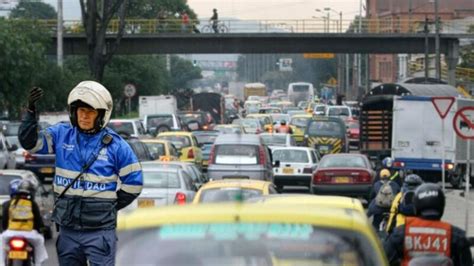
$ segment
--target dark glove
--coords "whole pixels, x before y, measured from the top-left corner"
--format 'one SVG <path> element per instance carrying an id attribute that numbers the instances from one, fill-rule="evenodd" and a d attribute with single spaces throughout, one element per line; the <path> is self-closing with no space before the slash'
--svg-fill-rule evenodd
<path id="1" fill-rule="evenodd" d="M 29 110 L 34 111 L 36 110 L 36 103 L 43 95 L 43 91 L 41 88 L 37 87 L 33 87 L 30 91 L 28 97 L 28 106 L 27 106 Z"/>

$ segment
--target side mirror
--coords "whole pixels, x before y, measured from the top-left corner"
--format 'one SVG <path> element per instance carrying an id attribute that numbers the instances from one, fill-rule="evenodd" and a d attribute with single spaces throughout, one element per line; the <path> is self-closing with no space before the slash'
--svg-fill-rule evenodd
<path id="1" fill-rule="evenodd" d="M 275 168 L 279 168 L 280 166 L 280 162 L 281 161 L 277 160 L 273 163 L 273 167 Z"/>
<path id="2" fill-rule="evenodd" d="M 12 144 L 7 150 L 10 152 L 15 151 L 19 148 L 18 147 L 16 144 Z"/>

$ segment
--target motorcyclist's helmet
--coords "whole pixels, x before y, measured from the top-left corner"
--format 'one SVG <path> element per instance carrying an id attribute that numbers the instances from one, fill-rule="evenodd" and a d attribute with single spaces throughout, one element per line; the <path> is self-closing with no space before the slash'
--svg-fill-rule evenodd
<path id="1" fill-rule="evenodd" d="M 286 120 L 281 120 L 280 123 L 282 125 L 286 125 Z"/>
<path id="2" fill-rule="evenodd" d="M 106 127 L 107 123 L 109 122 L 113 107 L 113 101 L 110 93 L 104 86 L 97 82 L 93 81 L 82 81 L 72 89 L 68 97 L 68 105 L 70 121 L 72 125 L 85 133 L 94 134 Z M 94 123 L 94 127 L 90 130 L 84 131 L 79 128 L 77 118 L 77 109 L 80 107 L 86 107 L 96 109 L 99 114 Z"/>
<path id="3" fill-rule="evenodd" d="M 390 173 L 391 174 L 389 170 L 384 168 L 384 169 L 381 170 L 379 175 L 381 179 L 388 179 L 390 177 Z"/>
<path id="4" fill-rule="evenodd" d="M 9 186 L 9 192 L 11 197 L 12 197 L 18 193 L 18 188 L 20 184 L 23 181 L 20 179 L 14 179 L 10 181 Z"/>
<path id="5" fill-rule="evenodd" d="M 431 217 L 437 219 L 441 219 L 444 212 L 445 204 L 445 196 L 442 190 L 439 185 L 432 183 L 426 183 L 421 185 L 416 189 L 414 198 L 413 202 L 414 202 L 415 215 L 423 217 Z"/>
<path id="6" fill-rule="evenodd" d="M 408 189 L 415 189 L 422 184 L 423 184 L 423 181 L 421 177 L 416 174 L 410 174 L 404 178 L 403 184 L 403 188 L 404 187 Z"/>
<path id="7" fill-rule="evenodd" d="M 383 159 L 382 163 L 383 167 L 387 168 L 391 168 L 393 164 L 393 159 L 391 157 L 387 157 Z"/>

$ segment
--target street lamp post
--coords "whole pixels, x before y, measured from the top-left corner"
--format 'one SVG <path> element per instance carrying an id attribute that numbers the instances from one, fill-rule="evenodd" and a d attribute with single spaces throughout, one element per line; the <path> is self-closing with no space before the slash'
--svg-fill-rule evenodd
<path id="1" fill-rule="evenodd" d="M 327 32 L 331 31 L 330 30 L 330 14 L 328 11 L 326 14 L 326 17 L 322 17 L 326 20 L 327 20 L 327 25 L 325 22 L 325 27 L 324 31 Z M 316 12 L 319 12 L 324 14 L 324 12 L 323 11 L 319 9 L 315 9 Z M 323 9 L 326 10 L 326 9 L 327 8 Z"/>
<path id="2" fill-rule="evenodd" d="M 337 31 L 342 32 L 342 11 L 339 12 L 329 7 L 325 7 L 327 8 L 324 8 L 324 10 L 329 12 L 330 11 L 331 11 L 339 15 L 339 27 L 335 30 L 339 30 Z M 328 16 L 329 18 L 329 14 L 328 12 Z"/>
<path id="3" fill-rule="evenodd" d="M 439 14 L 439 0 L 434 0 L 435 22 L 435 51 L 436 55 L 435 61 L 436 75 L 436 79 L 441 80 L 441 72 L 440 51 L 440 35 Z"/>
<path id="4" fill-rule="evenodd" d="M 58 7 L 57 8 L 57 63 L 59 67 L 63 67 L 63 0 L 58 0 L 57 3 Z"/>

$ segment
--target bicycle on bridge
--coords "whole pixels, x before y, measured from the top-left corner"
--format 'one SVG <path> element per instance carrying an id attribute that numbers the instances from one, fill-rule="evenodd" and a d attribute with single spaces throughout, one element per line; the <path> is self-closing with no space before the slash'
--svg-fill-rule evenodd
<path id="1" fill-rule="evenodd" d="M 201 29 L 201 32 L 204 33 L 225 33 L 229 32 L 229 28 L 226 26 L 224 22 L 220 21 L 215 22 L 211 20 L 210 20 L 208 24 L 203 26 Z"/>

